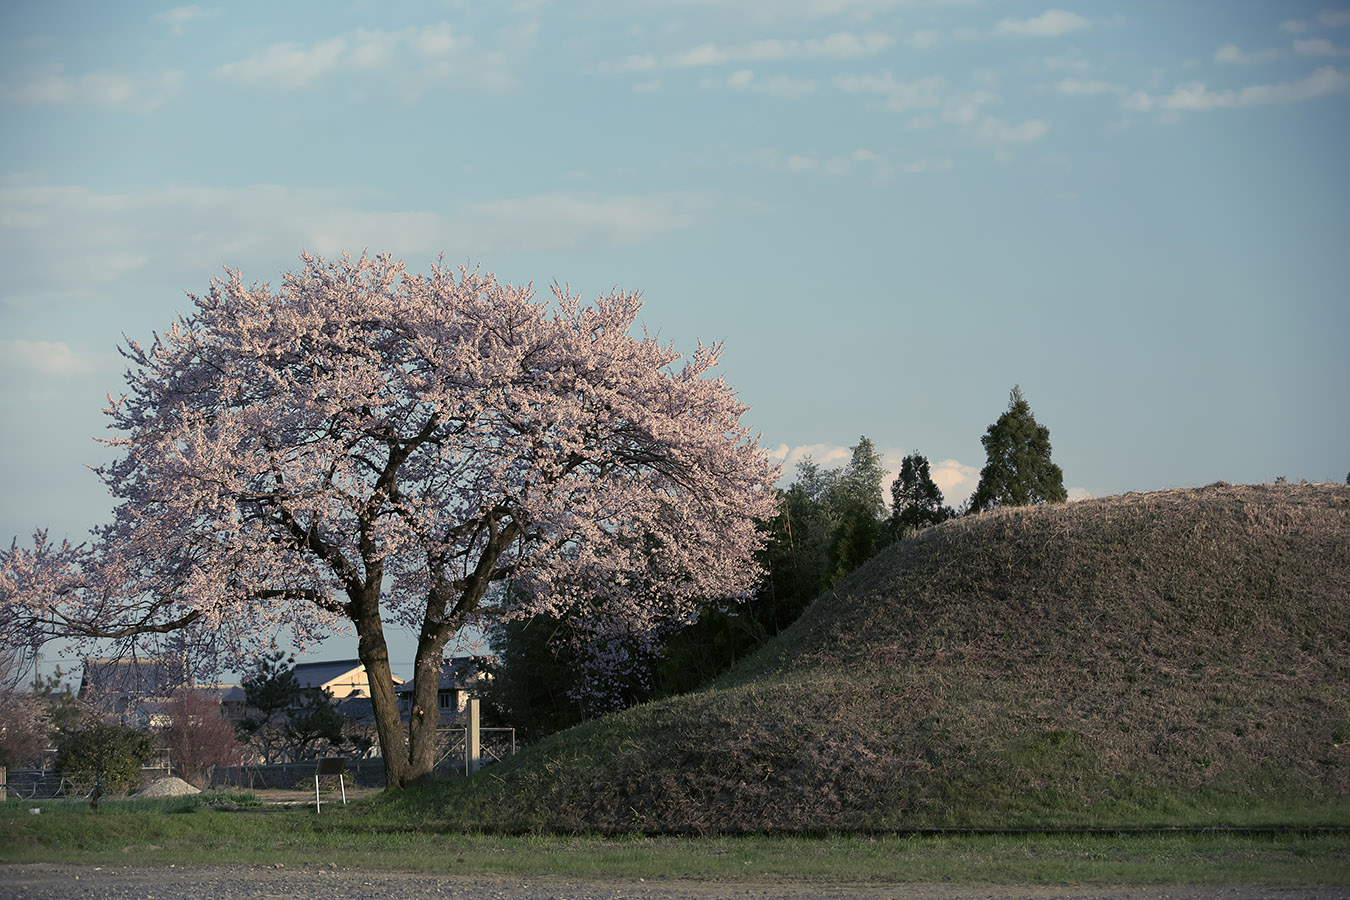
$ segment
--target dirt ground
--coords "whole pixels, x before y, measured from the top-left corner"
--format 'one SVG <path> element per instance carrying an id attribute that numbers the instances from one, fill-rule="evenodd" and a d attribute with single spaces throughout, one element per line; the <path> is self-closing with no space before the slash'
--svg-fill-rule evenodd
<path id="1" fill-rule="evenodd" d="M 616 900 L 930 900 L 1171 900 L 1176 897 L 1197 900 L 1322 900 L 1350 897 L 1350 888 L 1212 887 L 1125 887 L 1066 885 L 1033 886 L 869 885 L 791 885 L 691 882 L 582 882 L 560 879 L 505 879 L 488 876 L 457 877 L 355 870 L 334 866 L 277 867 L 247 866 L 190 867 L 78 866 L 31 864 L 0 866 L 0 900 L 66 900 L 79 897 L 103 900 L 165 900 L 169 898 L 208 898 L 234 900 L 266 898 L 392 900 Z"/>

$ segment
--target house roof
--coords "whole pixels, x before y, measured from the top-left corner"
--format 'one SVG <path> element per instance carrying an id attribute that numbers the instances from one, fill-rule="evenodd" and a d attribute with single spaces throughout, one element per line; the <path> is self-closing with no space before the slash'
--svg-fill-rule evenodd
<path id="1" fill-rule="evenodd" d="M 181 660 L 159 657 L 139 657 L 109 658 L 89 657 L 84 660 L 78 697 L 85 698 L 118 694 L 144 696 L 165 696 L 188 680 Z"/>
<path id="2" fill-rule="evenodd" d="M 296 664 L 293 671 L 297 680 L 301 687 L 318 687 L 350 676 L 352 680 L 365 680 L 364 668 L 359 660 L 339 660 Z"/>
<path id="3" fill-rule="evenodd" d="M 244 702 L 246 698 L 246 692 L 240 684 L 207 684 L 197 686 L 196 690 L 212 698 L 220 703 L 231 702 Z"/>
<path id="4" fill-rule="evenodd" d="M 443 665 L 439 677 L 438 690 L 443 690 L 464 687 L 467 683 L 480 674 L 481 670 L 477 658 L 470 656 L 457 656 L 443 661 Z M 413 691 L 415 684 L 415 679 L 410 679 L 399 686 L 395 692 L 401 694 L 408 694 Z"/>
<path id="5" fill-rule="evenodd" d="M 359 683 L 368 683 L 368 679 L 363 665 L 359 659 L 302 663 L 294 665 L 294 674 L 301 687 L 318 687 L 335 682 Z M 396 676 L 392 676 L 395 685 L 401 684 L 403 680 Z"/>

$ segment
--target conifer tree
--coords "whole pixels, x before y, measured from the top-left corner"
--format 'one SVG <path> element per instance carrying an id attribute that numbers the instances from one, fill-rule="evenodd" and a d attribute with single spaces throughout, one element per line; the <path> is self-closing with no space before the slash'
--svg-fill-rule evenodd
<path id="1" fill-rule="evenodd" d="M 926 526 L 939 523 L 953 517 L 954 513 L 950 507 L 943 505 L 943 494 L 931 477 L 929 460 L 924 456 L 916 452 L 905 457 L 898 475 L 891 485 L 892 509 L 888 524 L 893 536 L 897 538 L 907 533 Z"/>
<path id="2" fill-rule="evenodd" d="M 1027 402 L 1017 385 L 1011 391 L 1008 409 L 988 429 L 982 441 L 987 453 L 987 462 L 981 473 L 980 481 L 970 503 L 970 513 L 976 513 L 1006 505 L 1013 506 L 1065 501 L 1067 496 L 1060 467 L 1052 462 L 1048 428 L 1037 423 Z"/>
<path id="3" fill-rule="evenodd" d="M 826 587 L 832 586 L 871 557 L 882 546 L 882 525 L 884 512 L 883 487 L 885 472 L 880 456 L 871 440 L 863 435 L 853 449 L 850 461 L 840 474 L 830 497 L 835 529 L 831 545 Z"/>

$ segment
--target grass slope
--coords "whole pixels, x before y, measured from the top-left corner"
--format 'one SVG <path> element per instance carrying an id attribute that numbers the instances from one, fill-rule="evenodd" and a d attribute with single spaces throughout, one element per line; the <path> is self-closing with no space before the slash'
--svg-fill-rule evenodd
<path id="1" fill-rule="evenodd" d="M 1201 489 L 1120 496 L 1065 505 L 1009 509 L 947 523 L 884 551 L 755 657 L 704 691 L 638 708 L 564 732 L 440 796 L 434 817 L 456 828 L 690 833 L 861 831 L 947 826 L 1350 823 L 1350 486 L 1218 484 Z"/>

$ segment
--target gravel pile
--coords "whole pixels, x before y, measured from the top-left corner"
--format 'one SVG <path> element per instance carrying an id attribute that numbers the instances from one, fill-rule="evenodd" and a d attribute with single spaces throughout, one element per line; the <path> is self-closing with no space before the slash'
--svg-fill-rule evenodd
<path id="1" fill-rule="evenodd" d="M 200 790 L 178 777 L 164 777 L 153 782 L 133 795 L 135 797 L 166 797 L 199 794 Z"/>

